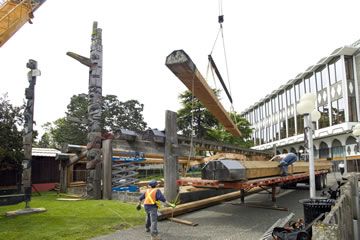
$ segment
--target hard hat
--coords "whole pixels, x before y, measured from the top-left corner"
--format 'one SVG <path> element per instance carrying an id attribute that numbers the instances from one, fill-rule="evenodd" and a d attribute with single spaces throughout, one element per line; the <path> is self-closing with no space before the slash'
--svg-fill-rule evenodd
<path id="1" fill-rule="evenodd" d="M 152 180 L 147 184 L 151 187 L 153 187 L 157 186 L 157 181 L 156 180 Z"/>

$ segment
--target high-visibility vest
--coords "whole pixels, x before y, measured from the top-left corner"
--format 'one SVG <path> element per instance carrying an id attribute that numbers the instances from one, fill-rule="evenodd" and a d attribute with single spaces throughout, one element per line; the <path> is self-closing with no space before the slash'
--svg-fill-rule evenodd
<path id="1" fill-rule="evenodd" d="M 155 205 L 159 206 L 159 202 L 157 201 L 156 200 L 156 195 L 157 189 L 155 188 L 153 189 L 147 189 L 145 193 L 145 196 L 144 205 L 152 205 L 157 204 Z"/>

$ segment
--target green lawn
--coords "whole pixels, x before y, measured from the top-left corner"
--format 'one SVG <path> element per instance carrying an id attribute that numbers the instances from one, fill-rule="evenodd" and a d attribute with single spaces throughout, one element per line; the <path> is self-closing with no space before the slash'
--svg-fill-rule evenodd
<path id="1" fill-rule="evenodd" d="M 99 200 L 90 200 L 66 202 L 56 200 L 56 193 L 46 193 L 41 196 L 34 196 L 30 204 L 32 208 L 41 207 L 45 207 L 48 212 L 29 215 L 26 215 L 8 218 L 4 216 L 5 212 L 24 208 L 24 203 L 11 206 L 0 207 L 0 239 L 29 239 L 33 240 L 46 239 L 52 240 L 57 239 L 85 239 L 141 224 L 144 222 L 144 211 L 136 211 L 135 204 L 128 204 L 117 201 Z"/>

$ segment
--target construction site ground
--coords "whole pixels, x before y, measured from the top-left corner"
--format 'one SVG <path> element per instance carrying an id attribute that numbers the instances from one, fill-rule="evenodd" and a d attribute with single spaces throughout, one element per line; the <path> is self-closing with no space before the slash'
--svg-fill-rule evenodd
<path id="1" fill-rule="evenodd" d="M 240 199 L 235 200 L 179 216 L 178 218 L 191 221 L 200 225 L 194 227 L 172 222 L 168 220 L 162 221 L 157 224 L 161 239 L 166 240 L 205 240 L 209 239 L 218 240 L 259 239 L 266 230 L 277 220 L 286 216 L 292 212 L 295 214 L 295 218 L 303 218 L 303 207 L 299 200 L 309 198 L 309 189 L 305 186 L 301 186 L 296 189 L 281 189 L 277 197 L 277 205 L 280 207 L 287 207 L 290 211 L 282 211 L 259 208 L 253 208 L 236 205 L 232 203 L 240 203 Z M 118 239 L 127 240 L 150 239 L 150 234 L 145 232 L 145 227 L 142 225 L 105 236 L 94 238 L 94 240 L 112 240 Z M 271 195 L 265 192 L 262 192 L 245 197 L 245 202 L 271 204 Z M 340 173 L 330 173 L 327 178 L 328 187 L 336 184 L 336 180 L 341 178 Z M 320 196 L 321 191 L 317 191 L 317 196 Z"/>

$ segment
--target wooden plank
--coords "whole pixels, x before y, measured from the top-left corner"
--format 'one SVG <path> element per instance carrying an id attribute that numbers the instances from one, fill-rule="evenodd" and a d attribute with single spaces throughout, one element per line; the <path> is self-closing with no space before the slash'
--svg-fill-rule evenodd
<path id="1" fill-rule="evenodd" d="M 186 225 L 191 226 L 198 226 L 198 224 L 196 223 L 194 223 L 190 221 L 176 218 L 169 218 L 170 221 Z"/>
<path id="2" fill-rule="evenodd" d="M 157 218 L 160 219 L 167 219 L 167 218 L 176 216 L 193 211 L 207 207 L 222 203 L 222 202 L 236 199 L 240 197 L 240 191 L 230 193 L 226 194 L 205 199 L 200 200 L 188 203 L 177 205 L 176 208 L 164 208 L 158 211 L 162 214 Z M 248 191 L 246 195 L 257 192 L 261 191 L 263 189 L 258 188 L 254 188 L 249 191 Z"/>
<path id="3" fill-rule="evenodd" d="M 223 125 L 225 129 L 235 136 L 241 136 L 241 133 L 234 122 L 233 122 L 228 113 L 224 108 L 197 68 L 188 55 L 182 50 L 176 50 L 171 53 L 166 59 L 166 65 L 184 84 L 201 102 L 213 115 Z"/>

